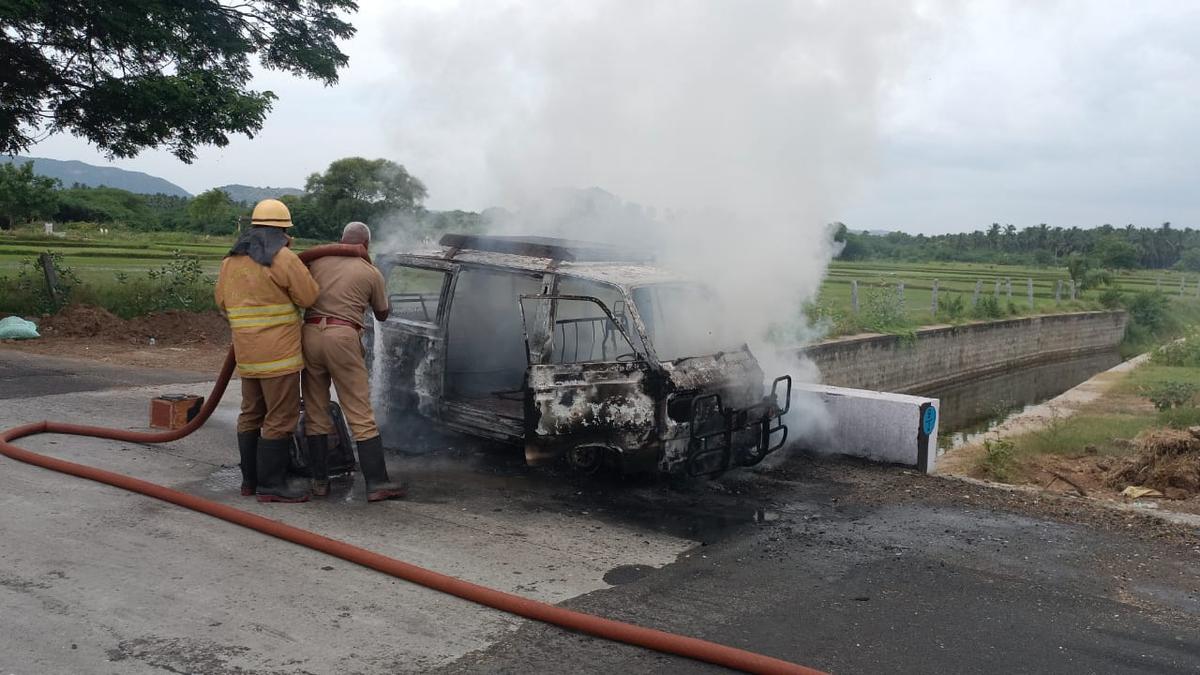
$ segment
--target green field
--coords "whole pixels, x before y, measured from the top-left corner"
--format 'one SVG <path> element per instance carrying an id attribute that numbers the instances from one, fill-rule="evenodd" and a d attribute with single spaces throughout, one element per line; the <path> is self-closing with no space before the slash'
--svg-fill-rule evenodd
<path id="1" fill-rule="evenodd" d="M 834 261 L 820 290 L 818 304 L 834 311 L 849 312 L 851 301 L 851 281 L 858 281 L 860 306 L 864 304 L 867 293 L 882 286 L 894 290 L 900 282 L 904 284 L 904 308 L 910 320 L 917 324 L 933 323 L 931 300 L 933 283 L 938 282 L 939 304 L 943 305 L 959 295 L 969 310 L 977 282 L 980 282 L 980 295 L 995 295 L 996 281 L 1000 282 L 999 296 L 1004 306 L 1009 303 L 1008 286 L 1011 279 L 1011 301 L 1014 309 L 1023 314 L 1060 312 L 1065 308 L 1085 309 L 1098 307 L 1098 291 L 1092 290 L 1077 297 L 1077 302 L 1070 304 L 1067 269 L 1060 267 L 1031 267 L 962 263 L 920 263 L 850 262 Z M 1170 296 L 1179 298 L 1180 282 L 1184 283 L 1183 300 L 1200 300 L 1197 290 L 1200 275 L 1166 270 L 1139 270 L 1114 273 L 1114 284 L 1124 292 L 1134 293 L 1159 289 Z M 1033 308 L 1028 302 L 1028 284 L 1033 280 Z M 1060 279 L 1063 283 L 1060 301 L 1055 301 L 1056 287 Z"/>
<path id="2" fill-rule="evenodd" d="M 942 309 L 957 298 L 964 308 L 961 319 L 970 319 L 974 289 L 979 282 L 981 296 L 993 296 L 1000 281 L 999 303 L 1006 315 L 1100 308 L 1099 291 L 1091 290 L 1070 303 L 1066 268 L 957 263 L 833 262 L 809 313 L 834 334 L 862 330 L 862 312 L 855 316 L 851 304 L 851 283 L 858 281 L 860 306 L 866 312 L 871 298 L 884 298 L 902 312 L 902 320 L 894 322 L 900 328 L 947 321 L 945 313 L 935 317 L 931 307 L 931 290 L 936 279 Z M 73 228 L 69 237 L 49 237 L 28 231 L 0 233 L 0 281 L 16 279 L 22 262 L 48 249 L 63 254 L 63 264 L 75 273 L 85 290 L 80 297 L 97 299 L 105 304 L 120 303 L 119 280 L 147 280 L 146 271 L 160 269 L 170 263 L 176 250 L 197 258 L 202 272 L 214 275 L 233 238 L 175 233 L 102 233 L 94 226 L 83 225 Z M 1197 291 L 1200 275 L 1164 270 L 1142 270 L 1114 274 L 1115 285 L 1127 294 L 1160 289 L 1176 302 L 1200 303 Z M 1055 302 L 1055 288 L 1060 279 L 1064 284 L 1060 302 Z M 1033 283 L 1034 305 L 1030 308 L 1027 292 L 1029 279 Z M 898 284 L 904 285 L 903 304 L 899 304 Z M 19 311 L 14 307 L 7 307 L 0 298 L 0 310 Z M 1186 285 L 1183 295 L 1179 293 L 1181 280 Z M 1011 305 L 1007 290 L 1011 279 Z"/>

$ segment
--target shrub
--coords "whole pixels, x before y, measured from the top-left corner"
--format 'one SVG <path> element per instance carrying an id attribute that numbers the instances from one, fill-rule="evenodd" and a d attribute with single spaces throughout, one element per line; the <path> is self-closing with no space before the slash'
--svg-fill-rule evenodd
<path id="1" fill-rule="evenodd" d="M 1002 482 L 1011 480 L 1013 467 L 1015 461 L 1014 454 L 1015 448 L 1012 442 L 997 438 L 984 440 L 985 455 L 982 461 L 982 466 L 986 474 L 993 479 Z"/>
<path id="2" fill-rule="evenodd" d="M 1185 430 L 1193 426 L 1200 426 L 1200 408 L 1188 406 L 1189 407 L 1177 407 L 1166 410 L 1160 411 L 1157 416 L 1159 424 L 1168 427 L 1181 430 Z"/>
<path id="3" fill-rule="evenodd" d="M 161 268 L 148 270 L 144 277 L 131 278 L 128 274 L 120 273 L 115 274 L 116 284 L 84 289 L 77 299 L 81 303 L 102 307 L 125 319 L 154 312 L 175 309 L 189 311 L 201 311 L 215 308 L 212 289 L 215 280 L 204 273 L 197 258 L 174 250 L 171 260 Z"/>
<path id="4" fill-rule="evenodd" d="M 868 330 L 881 333 L 911 331 L 911 324 L 897 286 L 881 282 L 876 285 L 868 287 L 865 292 L 860 314 L 860 321 L 863 327 Z"/>
<path id="5" fill-rule="evenodd" d="M 1156 350 L 1151 357 L 1152 362 L 1159 365 L 1182 367 L 1200 367 L 1200 336 L 1194 336 L 1169 343 Z"/>
<path id="6" fill-rule="evenodd" d="M 1098 299 L 1101 305 L 1107 309 L 1116 309 L 1122 307 L 1124 303 L 1124 297 L 1120 289 L 1115 286 L 1109 286 L 1101 292 Z"/>
<path id="7" fill-rule="evenodd" d="M 1166 295 L 1157 291 L 1136 293 L 1129 299 L 1126 308 L 1129 313 L 1131 321 L 1152 332 L 1157 332 L 1166 326 L 1169 320 L 1169 301 Z"/>
<path id="8" fill-rule="evenodd" d="M 972 309 L 972 317 L 979 319 L 999 319 L 1005 317 L 1005 311 L 998 298 L 993 295 L 981 295 L 978 299 L 976 306 Z"/>
<path id="9" fill-rule="evenodd" d="M 80 286 L 80 280 L 72 268 L 66 265 L 62 254 L 57 252 L 48 252 L 52 264 L 57 274 L 58 284 L 58 293 L 57 298 L 51 294 L 46 285 L 43 261 L 40 255 L 22 259 L 16 279 L 0 278 L 0 288 L 3 292 L 3 300 L 0 304 L 4 310 L 20 314 L 45 314 L 55 312 L 70 302 L 76 288 Z"/>
<path id="10" fill-rule="evenodd" d="M 1190 404 L 1197 390 L 1197 386 L 1189 382 L 1171 380 L 1158 383 L 1144 390 L 1143 395 L 1151 401 L 1159 411 L 1164 411 L 1185 406 Z"/>
<path id="11" fill-rule="evenodd" d="M 953 295 L 948 295 L 944 301 L 942 301 L 939 307 L 939 314 L 946 319 L 953 322 L 962 319 L 966 313 L 965 302 L 961 293 Z"/>

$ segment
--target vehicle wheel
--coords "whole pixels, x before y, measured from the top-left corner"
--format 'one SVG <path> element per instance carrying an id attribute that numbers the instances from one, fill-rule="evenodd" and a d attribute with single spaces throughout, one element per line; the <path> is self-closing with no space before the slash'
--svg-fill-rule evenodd
<path id="1" fill-rule="evenodd" d="M 612 450 L 602 446 L 585 446 L 572 447 L 566 452 L 565 457 L 567 465 L 574 474 L 582 476 L 593 476 L 599 473 L 607 462 Z"/>

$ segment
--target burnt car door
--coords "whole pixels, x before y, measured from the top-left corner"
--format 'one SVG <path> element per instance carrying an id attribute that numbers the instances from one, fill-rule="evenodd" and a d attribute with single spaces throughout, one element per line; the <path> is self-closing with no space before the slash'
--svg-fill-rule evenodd
<path id="1" fill-rule="evenodd" d="M 521 296 L 521 308 L 525 331 L 528 361 L 525 397 L 525 444 L 527 464 L 537 465 L 565 454 L 574 466 L 616 457 L 626 465 L 644 460 L 652 465 L 656 418 L 655 383 L 661 380 L 642 347 L 638 347 L 608 307 L 594 296 L 544 294 Z"/>
<path id="2" fill-rule="evenodd" d="M 545 273 L 486 266 L 464 264 L 456 275 L 455 285 L 447 312 L 442 423 L 459 431 L 517 445 L 524 442 L 524 402 L 527 356 L 519 300 L 522 295 L 546 293 L 552 280 Z"/>
<path id="3" fill-rule="evenodd" d="M 403 445 L 403 431 L 414 416 L 440 420 L 443 395 L 443 376 L 445 357 L 445 306 L 453 288 L 457 264 L 408 256 L 387 256 L 379 258 L 378 263 L 386 281 L 390 312 L 388 319 L 368 327 L 366 335 L 374 405 L 385 443 L 390 446 Z"/>

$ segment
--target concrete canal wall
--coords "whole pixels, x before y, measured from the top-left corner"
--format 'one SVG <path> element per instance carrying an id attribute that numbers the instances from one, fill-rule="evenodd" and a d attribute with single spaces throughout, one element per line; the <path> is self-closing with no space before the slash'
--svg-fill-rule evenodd
<path id="1" fill-rule="evenodd" d="M 930 392 L 948 384 L 1038 364 L 1116 349 L 1124 334 L 1128 316 L 1122 311 L 1097 311 L 1049 315 L 959 325 L 926 327 L 916 331 L 915 338 L 891 335 L 869 334 L 832 339 L 806 347 L 804 351 L 819 367 L 824 385 L 913 394 Z"/>

